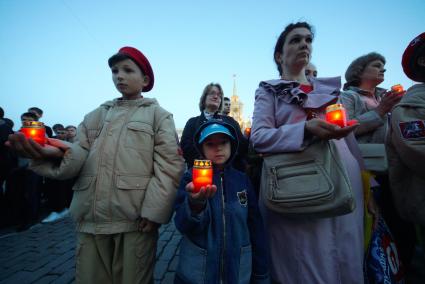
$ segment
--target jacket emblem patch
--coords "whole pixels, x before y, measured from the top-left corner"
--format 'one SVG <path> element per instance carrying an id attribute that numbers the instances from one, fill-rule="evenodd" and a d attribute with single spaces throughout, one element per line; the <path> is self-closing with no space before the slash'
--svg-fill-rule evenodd
<path id="1" fill-rule="evenodd" d="M 419 121 L 399 122 L 399 124 L 400 132 L 403 138 L 406 139 L 410 139 L 425 138 L 425 126 L 424 121 L 417 120 Z"/>
<path id="2" fill-rule="evenodd" d="M 237 192 L 237 196 L 240 204 L 243 206 L 247 206 L 248 200 L 247 194 L 246 190 L 242 190 L 244 191 Z"/>

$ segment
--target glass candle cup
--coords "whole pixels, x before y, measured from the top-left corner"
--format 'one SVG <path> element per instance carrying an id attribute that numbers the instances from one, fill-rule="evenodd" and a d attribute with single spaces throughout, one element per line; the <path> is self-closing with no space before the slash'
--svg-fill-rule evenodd
<path id="1" fill-rule="evenodd" d="M 404 91 L 403 86 L 400 84 L 395 84 L 397 85 L 393 85 L 391 88 L 391 91 L 397 94 L 398 93 L 400 93 Z"/>
<path id="2" fill-rule="evenodd" d="M 337 125 L 341 127 L 346 127 L 347 125 L 347 116 L 346 111 L 343 105 L 341 104 L 332 104 L 334 105 L 329 105 L 326 109 L 326 121 L 333 124 Z"/>
<path id="3" fill-rule="evenodd" d="M 194 190 L 193 192 L 199 192 L 200 188 L 212 184 L 213 175 L 213 171 L 212 164 L 210 160 L 194 160 L 194 163 L 192 171 L 193 178 Z"/>
<path id="4" fill-rule="evenodd" d="M 20 130 L 20 132 L 24 134 L 26 138 L 31 138 L 36 142 L 41 145 L 44 146 L 46 142 L 46 133 L 44 125 L 42 122 L 34 121 L 24 121 Z"/>

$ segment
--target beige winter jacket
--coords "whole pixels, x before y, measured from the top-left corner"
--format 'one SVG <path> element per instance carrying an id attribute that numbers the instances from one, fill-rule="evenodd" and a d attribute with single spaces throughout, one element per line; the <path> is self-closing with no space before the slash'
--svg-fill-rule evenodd
<path id="1" fill-rule="evenodd" d="M 400 102 L 395 107 L 392 112 L 390 135 L 387 144 L 387 151 L 389 166 L 389 174 L 392 193 L 396 207 L 402 217 L 413 222 L 425 225 L 425 84 L 418 84 L 410 88 Z"/>
<path id="2" fill-rule="evenodd" d="M 155 99 L 143 98 L 136 100 L 123 100 L 117 99 L 107 102 L 85 116 L 84 120 L 78 128 L 78 139 L 65 154 L 60 163 L 36 161 L 32 163 L 32 169 L 41 175 L 58 179 L 66 179 L 79 175 L 73 189 L 74 193 L 70 211 L 77 224 L 77 230 L 81 232 L 100 234 L 109 234 L 136 231 L 140 216 L 158 223 L 167 223 L 171 216 L 177 188 L 183 169 L 183 159 L 178 154 L 176 132 L 172 115 L 160 107 Z"/>

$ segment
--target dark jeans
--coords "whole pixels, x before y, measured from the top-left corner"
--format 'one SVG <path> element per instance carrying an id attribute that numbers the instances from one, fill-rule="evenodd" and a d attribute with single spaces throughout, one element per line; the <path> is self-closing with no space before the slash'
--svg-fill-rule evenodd
<path id="1" fill-rule="evenodd" d="M 13 171 L 6 182 L 6 191 L 4 197 L 4 203 L 7 204 L 6 222 L 10 225 L 19 225 L 24 226 L 33 224 L 38 220 L 40 207 L 40 185 L 41 177 L 36 174 L 32 171 L 25 168 L 20 168 Z"/>
<path id="2" fill-rule="evenodd" d="M 75 179 L 63 180 L 56 180 L 45 178 L 43 188 L 44 196 L 47 200 L 47 208 L 49 212 L 59 212 L 66 208 L 69 208 L 73 193 L 72 189 Z"/>

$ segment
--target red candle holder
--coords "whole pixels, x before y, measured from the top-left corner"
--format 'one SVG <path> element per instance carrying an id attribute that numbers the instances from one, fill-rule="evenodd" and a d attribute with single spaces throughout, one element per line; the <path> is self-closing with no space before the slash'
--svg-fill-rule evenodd
<path id="1" fill-rule="evenodd" d="M 213 177 L 213 173 L 212 164 L 210 160 L 194 160 L 194 163 L 192 171 L 194 188 L 194 193 L 199 192 L 201 187 L 204 187 L 212 184 Z"/>
<path id="2" fill-rule="evenodd" d="M 343 105 L 344 104 L 332 104 L 334 105 L 329 105 L 326 109 L 326 121 L 333 124 L 337 125 L 341 127 L 346 127 L 347 125 L 347 116 L 346 111 Z"/>
<path id="3" fill-rule="evenodd" d="M 400 84 L 395 84 L 397 85 L 393 85 L 391 88 L 391 90 L 392 92 L 398 94 L 396 93 L 400 93 L 404 91 L 404 89 L 402 85 Z"/>
<path id="4" fill-rule="evenodd" d="M 46 142 L 46 134 L 44 125 L 42 122 L 34 121 L 24 121 L 22 126 L 20 130 L 25 136 L 27 138 L 31 138 L 36 142 L 41 145 L 44 146 Z"/>

